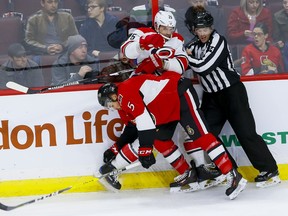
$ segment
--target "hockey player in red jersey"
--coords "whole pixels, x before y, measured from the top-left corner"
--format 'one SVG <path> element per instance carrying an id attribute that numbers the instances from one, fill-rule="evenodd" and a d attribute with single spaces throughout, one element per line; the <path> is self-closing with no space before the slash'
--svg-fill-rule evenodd
<path id="1" fill-rule="evenodd" d="M 152 151 L 154 146 L 158 150 L 163 153 L 165 149 L 169 150 L 165 144 L 165 138 L 172 136 L 178 121 L 193 140 L 195 135 L 199 137 L 193 143 L 204 149 L 223 174 L 228 174 L 227 179 L 230 184 L 226 191 L 226 195 L 233 199 L 244 189 L 247 181 L 233 168 L 231 163 L 224 148 L 211 133 L 207 131 L 204 121 L 200 116 L 194 103 L 197 103 L 190 94 L 196 94 L 191 82 L 187 79 L 184 79 L 174 72 L 166 71 L 161 76 L 157 76 L 148 74 L 134 76 L 116 86 L 115 84 L 108 83 L 100 87 L 98 94 L 98 100 L 101 105 L 110 109 L 114 109 L 118 110 L 121 118 L 127 121 L 129 119 L 134 122 L 137 128 L 139 143 L 138 154 L 130 150 L 130 154 L 124 151 L 129 151 L 129 148 L 122 148 L 120 152 L 110 164 L 108 163 L 100 168 L 100 173 L 104 174 L 108 171 L 127 165 L 127 163 L 135 161 L 138 158 L 144 168 L 148 168 L 156 162 Z M 183 183 L 193 187 L 198 184 L 196 171 L 193 167 L 178 177 L 180 178 L 173 184 L 178 185 Z M 128 156 L 125 159 L 121 154 Z M 133 156 L 128 160 L 129 154 Z"/>
<path id="2" fill-rule="evenodd" d="M 118 154 L 117 160 L 113 161 L 112 169 L 122 167 L 127 165 L 127 162 L 131 163 L 138 159 L 137 150 L 139 143 L 137 138 L 139 137 L 140 145 L 142 139 L 148 139 L 147 143 L 154 146 L 175 169 L 178 173 L 187 175 L 187 178 L 183 184 L 189 184 L 190 188 L 189 191 L 199 190 L 196 174 L 188 179 L 188 173 L 190 173 L 190 168 L 183 155 L 179 150 L 177 145 L 171 140 L 180 117 L 180 113 L 179 98 L 177 94 L 177 85 L 180 75 L 173 73 L 165 73 L 166 79 L 161 80 L 161 78 L 154 75 L 149 75 L 149 77 L 139 76 L 141 79 L 130 78 L 128 83 L 131 89 L 127 89 L 127 84 L 125 86 L 123 95 L 127 96 L 122 98 L 121 93 L 118 98 L 121 102 L 121 109 L 117 109 L 121 118 L 126 125 L 118 141 L 107 150 L 104 153 L 104 162 L 107 163 L 100 168 L 100 173 L 104 174 L 111 171 L 111 166 L 108 162 Z M 152 100 L 157 97 L 157 101 L 149 103 L 149 110 L 154 109 L 152 119 L 143 117 L 137 125 L 135 118 L 138 114 L 144 112 L 143 99 L 138 90 L 134 91 L 132 89 L 141 89 L 146 96 L 144 100 Z M 115 91 L 116 87 L 114 84 L 108 84 L 103 86 L 99 92 L 99 100 L 100 104 L 106 107 L 105 102 L 107 92 Z M 107 176 L 106 180 L 116 189 L 120 189 L 121 186 L 117 179 L 113 179 L 115 176 Z M 153 131 L 148 130 L 142 135 L 138 126 L 145 128 L 151 127 Z M 161 109 L 157 104 L 160 103 L 166 107 L 165 109 Z M 144 160 L 143 167 L 148 168 L 151 165 L 147 165 Z M 142 82 L 147 78 L 151 80 L 146 82 L 142 86 Z M 176 95 L 175 102 L 172 105 L 170 99 L 173 99 Z M 160 95 L 159 92 L 163 90 L 163 87 L 165 89 L 164 93 Z M 153 156 L 151 164 L 155 163 L 155 160 Z M 157 131 L 154 130 L 157 121 Z M 133 115 L 129 109 L 132 109 Z M 120 86 L 120 92 L 121 90 L 122 83 Z M 170 83 L 169 79 L 173 79 Z M 134 100 L 134 104 L 130 102 Z M 139 126 L 143 123 L 143 127 Z M 133 143 L 132 146 L 128 144 Z M 138 151 L 140 153 L 143 151 Z"/>

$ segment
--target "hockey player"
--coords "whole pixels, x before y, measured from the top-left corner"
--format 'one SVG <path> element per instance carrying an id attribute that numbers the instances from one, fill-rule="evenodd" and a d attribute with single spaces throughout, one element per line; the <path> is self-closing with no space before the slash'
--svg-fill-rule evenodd
<path id="1" fill-rule="evenodd" d="M 195 10 L 189 9 L 186 14 L 186 20 L 193 32 L 199 39 L 189 45 L 187 51 L 189 54 L 189 64 L 193 71 L 199 75 L 200 83 L 204 91 L 201 108 L 204 114 L 211 131 L 215 136 L 219 135 L 226 121 L 228 120 L 239 140 L 244 150 L 252 164 L 260 173 L 255 179 L 256 187 L 264 187 L 276 184 L 280 182 L 277 164 L 269 150 L 264 140 L 257 134 L 253 115 L 249 105 L 247 93 L 244 84 L 240 81 L 240 77 L 234 67 L 230 52 L 225 38 L 217 33 L 213 28 L 213 18 L 209 12 L 205 11 L 205 9 L 200 7 Z"/>
<path id="2" fill-rule="evenodd" d="M 176 72 L 180 74 L 183 74 L 188 66 L 187 55 L 183 46 L 183 37 L 175 32 L 176 25 L 176 21 L 173 14 L 170 12 L 164 11 L 160 11 L 155 15 L 154 28 L 146 27 L 136 29 L 124 43 L 121 47 L 121 51 L 127 58 L 136 60 L 138 67 L 136 73 L 142 72 L 150 74 L 155 72 L 155 70 L 167 70 Z"/>
<path id="3" fill-rule="evenodd" d="M 230 199 L 234 199 L 244 189 L 247 182 L 233 167 L 224 148 L 211 133 L 207 132 L 203 119 L 198 116 L 195 116 L 201 114 L 197 112 L 191 92 L 193 88 L 191 81 L 189 79 L 181 78 L 179 74 L 169 71 L 165 71 L 161 76 L 157 76 L 149 74 L 134 76 L 116 86 L 116 84 L 108 83 L 100 87 L 98 94 L 98 100 L 101 105 L 108 108 L 118 110 L 121 118 L 128 119 L 135 122 L 139 139 L 139 143 L 138 158 L 144 168 L 148 168 L 156 162 L 152 152 L 153 148 L 153 143 L 156 149 L 155 143 L 160 142 L 157 148 L 161 151 L 168 147 L 165 142 L 161 143 L 161 138 L 165 139 L 174 133 L 178 120 L 187 133 L 192 137 L 196 134 L 200 137 L 193 143 L 204 149 L 223 174 L 227 174 L 228 188 L 225 193 Z M 179 180 L 173 184 L 178 185 L 182 183 L 189 186 L 197 184 L 197 176 L 196 171 L 193 167 L 175 180 Z M 111 162 L 112 168 L 109 172 L 116 168 L 126 165 L 127 161 L 119 158 L 118 154 L 115 160 Z M 100 173 L 105 174 L 109 165 L 104 166 L 100 168 Z M 137 153 L 130 152 L 137 158 Z M 197 94 L 194 89 L 193 94 Z M 161 132 L 156 133 L 157 129 Z"/>
<path id="4" fill-rule="evenodd" d="M 130 59 L 135 59 L 138 66 L 135 73 L 156 73 L 160 74 L 164 71 L 172 71 L 181 75 L 184 73 L 188 65 L 187 60 L 187 55 L 183 45 L 184 41 L 183 37 L 179 34 L 175 32 L 176 22 L 174 15 L 170 12 L 164 11 L 160 11 L 155 15 L 154 24 L 154 28 L 139 28 L 133 32 L 133 33 L 121 47 L 121 50 L 124 55 Z M 215 177 L 220 175 L 219 171 L 211 168 L 210 164 L 204 165 L 206 161 L 203 152 L 199 147 L 195 152 L 195 147 L 192 152 L 193 141 L 199 138 L 198 134 L 193 137 L 195 139 L 188 139 L 184 144 L 186 151 L 194 160 L 196 164 L 201 187 L 206 188 L 218 183 L 217 178 L 215 182 Z M 207 183 L 211 179 L 212 185 Z M 194 99 L 198 102 L 198 97 Z"/>

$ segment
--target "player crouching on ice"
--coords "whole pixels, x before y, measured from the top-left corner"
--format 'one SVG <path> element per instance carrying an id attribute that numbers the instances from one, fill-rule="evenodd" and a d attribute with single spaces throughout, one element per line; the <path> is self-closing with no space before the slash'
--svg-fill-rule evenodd
<path id="1" fill-rule="evenodd" d="M 203 124 L 202 120 L 196 123 L 193 118 L 193 114 L 190 109 L 186 109 L 193 101 L 186 101 L 188 92 L 193 88 L 191 80 L 182 78 L 174 72 L 165 71 L 162 76 L 156 76 L 151 74 L 139 75 L 134 76 L 116 86 L 114 83 L 108 83 L 101 86 L 98 92 L 98 100 L 101 105 L 109 109 L 118 111 L 121 118 L 126 123 L 128 118 L 130 122 L 134 122 L 136 127 L 139 141 L 139 148 L 128 145 L 122 148 L 116 156 L 116 158 L 102 166 L 99 171 L 102 175 L 124 166 L 137 160 L 138 159 L 144 168 L 148 168 L 157 162 L 152 152 L 153 146 L 164 155 L 165 149 L 169 151 L 171 147 L 169 138 L 173 136 L 178 121 L 189 135 L 189 130 L 193 130 L 199 123 Z M 228 187 L 225 194 L 231 199 L 236 198 L 241 191 L 245 188 L 247 181 L 233 168 L 231 163 L 224 148 L 211 133 L 206 130 L 199 134 L 199 138 L 193 142 L 206 151 L 211 159 L 226 177 Z M 192 191 L 199 188 L 195 166 L 192 166 L 176 179 L 175 186 L 189 186 Z"/>

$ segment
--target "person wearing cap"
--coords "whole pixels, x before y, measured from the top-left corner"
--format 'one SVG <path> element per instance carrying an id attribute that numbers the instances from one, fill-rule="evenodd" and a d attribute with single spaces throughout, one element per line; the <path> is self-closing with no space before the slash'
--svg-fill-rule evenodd
<path id="1" fill-rule="evenodd" d="M 189 54 L 188 58 L 191 69 L 198 75 L 200 83 L 204 92 L 203 92 L 201 108 L 210 129 L 213 134 L 218 137 L 227 120 L 229 122 L 246 154 L 254 167 L 260 174 L 255 177 L 256 186 L 261 188 L 266 187 L 280 183 L 279 174 L 277 164 L 274 158 L 262 137 L 257 134 L 254 116 L 250 107 L 246 88 L 240 79 L 240 75 L 234 66 L 232 58 L 226 39 L 213 28 L 213 16 L 202 7 L 188 10 L 185 16 L 186 22 L 198 39 L 188 45 L 187 53 Z"/>
<path id="2" fill-rule="evenodd" d="M 42 71 L 38 64 L 33 61 L 26 56 L 26 50 L 22 45 L 18 43 L 13 43 L 8 48 L 8 53 L 9 59 L 1 65 L 0 72 L 0 89 L 6 89 L 6 83 L 9 81 L 13 81 L 19 84 L 23 85 L 27 87 L 37 87 L 44 86 L 44 81 Z"/>
<path id="3" fill-rule="evenodd" d="M 56 85 L 68 83 L 84 79 L 85 78 L 92 78 L 99 75 L 99 60 L 96 58 L 89 55 L 87 49 L 87 42 L 83 36 L 79 35 L 75 35 L 73 36 L 69 36 L 67 41 L 66 52 L 59 56 L 53 64 L 51 72 L 52 72 L 52 81 L 51 85 Z"/>

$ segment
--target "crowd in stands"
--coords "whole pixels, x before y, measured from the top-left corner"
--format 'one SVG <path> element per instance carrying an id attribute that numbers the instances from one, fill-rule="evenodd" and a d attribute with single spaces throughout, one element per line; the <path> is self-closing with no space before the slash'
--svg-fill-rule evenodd
<path id="1" fill-rule="evenodd" d="M 152 15 L 151 0 L 9 0 L 0 2 L 1 13 L 0 24 L 1 29 L 0 42 L 0 71 L 1 89 L 5 89 L 5 82 L 10 80 L 24 84 L 29 87 L 54 85 L 86 78 L 86 73 L 97 75 L 107 66 L 121 62 L 119 55 L 119 49 L 122 42 L 127 39 L 128 35 L 137 28 L 145 25 L 152 27 Z M 225 36 L 229 45 L 235 64 L 242 75 L 277 74 L 283 74 L 288 71 L 288 0 L 183 0 L 179 1 L 171 0 L 159 0 L 159 9 L 172 12 L 177 20 L 177 30 L 184 38 L 185 46 L 195 38 L 185 23 L 185 13 L 189 7 L 201 5 L 214 16 L 214 26 L 218 33 Z M 79 55 L 84 55 L 82 60 L 73 60 L 68 56 L 79 49 Z M 66 68 L 74 66 L 73 73 Z M 64 74 L 60 80 L 60 70 Z M 33 77 L 33 82 L 25 80 Z M 30 75 L 36 73 L 42 74 L 38 76 Z M 20 48 L 16 53 L 15 47 Z M 34 69 L 32 74 L 30 67 Z M 22 65 L 16 63 L 21 61 Z"/>

